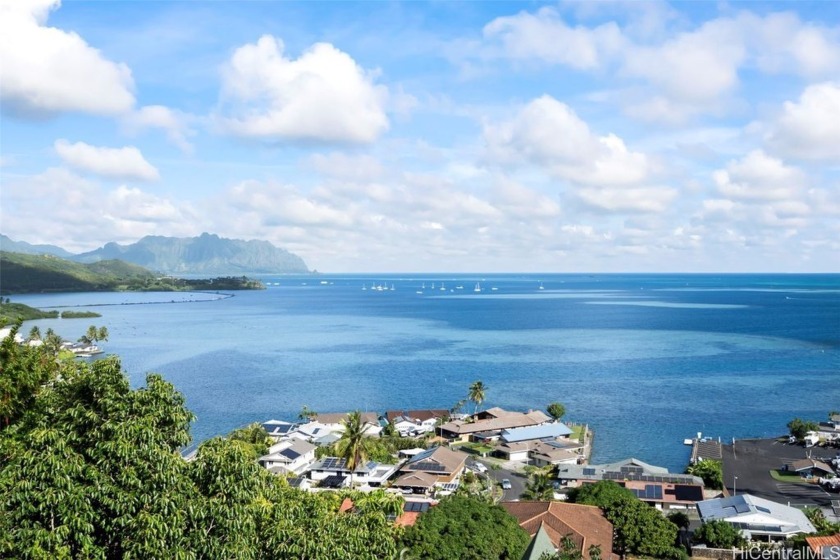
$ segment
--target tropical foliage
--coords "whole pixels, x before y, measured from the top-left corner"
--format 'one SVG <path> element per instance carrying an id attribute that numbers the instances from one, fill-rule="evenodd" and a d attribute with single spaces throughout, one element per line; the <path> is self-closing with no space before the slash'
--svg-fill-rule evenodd
<path id="1" fill-rule="evenodd" d="M 485 500 L 459 495 L 453 495 L 446 498 L 419 518 L 414 526 L 407 528 L 403 538 L 403 545 L 408 548 L 408 558 L 428 560 L 448 560 L 452 559 L 469 560 L 520 560 L 529 540 L 528 535 L 520 528 L 515 519 L 499 506 L 488 504 Z"/>
<path id="2" fill-rule="evenodd" d="M 672 558 L 681 556 L 680 552 L 675 546 L 678 530 L 676 526 L 665 518 L 654 508 L 641 501 L 630 491 L 611 481 L 600 481 L 593 484 L 587 484 L 569 491 L 569 500 L 578 503 L 599 506 L 607 518 L 613 525 L 615 534 L 612 548 L 620 554 L 646 556 L 657 558 Z"/>
<path id="3" fill-rule="evenodd" d="M 806 436 L 808 431 L 815 431 L 818 429 L 818 425 L 812 421 L 806 421 L 799 418 L 794 418 L 787 424 L 790 434 L 800 440 L 801 440 Z"/>
<path id="4" fill-rule="evenodd" d="M 470 385 L 469 390 L 468 397 L 475 405 L 474 413 L 477 413 L 479 405 L 485 400 L 486 394 L 486 387 L 481 380 L 477 380 Z"/>
<path id="5" fill-rule="evenodd" d="M 685 473 L 701 478 L 707 488 L 719 490 L 723 488 L 723 475 L 722 462 L 709 459 L 704 459 L 690 465 L 686 469 Z"/>
<path id="6" fill-rule="evenodd" d="M 555 402 L 548 405 L 546 409 L 548 413 L 555 421 L 559 421 L 565 414 L 566 410 L 564 405 L 558 402 Z"/>
<path id="7" fill-rule="evenodd" d="M 705 522 L 698 528 L 694 532 L 693 538 L 695 542 L 705 544 L 710 547 L 715 548 L 730 548 L 742 546 L 745 542 L 739 530 L 729 523 L 723 520 L 714 520 Z"/>
<path id="8" fill-rule="evenodd" d="M 117 357 L 88 363 L 57 359 L 45 345 L 38 347 L 20 346 L 7 337 L 0 346 L 0 558 L 168 558 L 187 559 L 210 558 L 273 559 L 396 558 L 399 532 L 391 520 L 401 508 L 401 498 L 377 495 L 357 499 L 357 507 L 351 512 L 339 513 L 339 495 L 311 494 L 290 488 L 283 478 L 273 476 L 253 462 L 253 446 L 260 434 L 249 428 L 231 438 L 213 438 L 200 446 L 193 462 L 183 461 L 178 450 L 189 442 L 189 426 L 193 417 L 175 388 L 158 375 L 148 375 L 144 386 L 132 390 Z"/>

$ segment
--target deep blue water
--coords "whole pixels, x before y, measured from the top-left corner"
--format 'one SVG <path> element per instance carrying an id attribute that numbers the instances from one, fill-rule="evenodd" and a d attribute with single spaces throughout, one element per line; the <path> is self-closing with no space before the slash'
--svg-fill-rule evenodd
<path id="1" fill-rule="evenodd" d="M 67 339 L 77 339 L 91 321 L 111 331 L 105 350 L 119 355 L 134 385 L 142 384 L 147 372 L 160 372 L 183 392 L 197 419 L 192 430 L 197 441 L 255 420 L 295 418 L 302 405 L 324 412 L 361 408 L 381 412 L 389 408 L 448 408 L 465 395 L 470 382 L 480 379 L 488 386 L 486 407 L 542 408 L 554 400 L 566 404 L 568 420 L 587 422 L 595 429 L 594 462 L 610 461 L 632 456 L 680 471 L 689 453 L 681 441 L 699 432 L 724 439 L 779 435 L 793 416 L 823 419 L 829 410 L 840 409 L 840 275 L 609 275 L 361 276 L 337 275 L 312 278 L 262 278 L 270 285 L 266 291 L 240 292 L 225 300 L 211 294 L 78 294 L 13 296 L 12 300 L 40 307 L 109 304 L 92 308 L 104 315 L 101 319 L 38 321 L 42 331 L 50 326 Z M 372 284 L 394 286 L 395 291 L 371 291 Z M 478 281 L 483 292 L 473 292 Z"/>

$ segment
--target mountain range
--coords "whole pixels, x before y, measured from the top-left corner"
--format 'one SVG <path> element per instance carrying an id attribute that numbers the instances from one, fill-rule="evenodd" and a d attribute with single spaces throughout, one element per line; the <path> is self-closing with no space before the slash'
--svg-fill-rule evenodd
<path id="1" fill-rule="evenodd" d="M 147 236 L 132 244 L 124 245 L 111 242 L 95 250 L 76 255 L 55 245 L 35 245 L 13 240 L 0 233 L 0 250 L 29 254 L 47 254 L 82 263 L 89 263 L 117 259 L 165 274 L 233 275 L 269 273 L 309 273 L 307 265 L 299 256 L 277 247 L 266 241 L 225 239 L 213 234 L 204 233 L 197 237 L 183 238 L 156 236 Z"/>

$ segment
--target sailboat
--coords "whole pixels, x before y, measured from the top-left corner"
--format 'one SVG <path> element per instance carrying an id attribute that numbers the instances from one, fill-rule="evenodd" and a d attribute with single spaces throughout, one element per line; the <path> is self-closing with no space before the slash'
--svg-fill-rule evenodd
<path id="1" fill-rule="evenodd" d="M 362 289 L 362 291 L 366 291 L 367 289 L 365 285 L 366 284 L 363 284 Z"/>
<path id="2" fill-rule="evenodd" d="M 479 293 L 477 292 L 481 292 L 481 288 L 479 283 L 477 283 L 474 289 L 474 292 Z"/>
<path id="3" fill-rule="evenodd" d="M 440 289 L 441 291 L 445 291 L 445 287 L 443 282 L 442 281 Z"/>
<path id="4" fill-rule="evenodd" d="M 544 290 L 543 283 L 541 282 L 540 281 L 539 290 Z"/>

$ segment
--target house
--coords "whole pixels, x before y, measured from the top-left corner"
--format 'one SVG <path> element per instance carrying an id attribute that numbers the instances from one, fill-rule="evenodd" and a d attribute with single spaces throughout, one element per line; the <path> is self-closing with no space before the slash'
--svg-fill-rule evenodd
<path id="1" fill-rule="evenodd" d="M 814 527 L 801 510 L 747 494 L 701 501 L 696 506 L 702 521 L 723 520 L 740 530 L 744 537 L 751 540 L 765 540 L 770 541 L 785 540 L 797 534 L 817 532 Z"/>
<path id="2" fill-rule="evenodd" d="M 258 462 L 270 471 L 276 473 L 284 473 L 299 474 L 305 471 L 315 460 L 315 452 L 316 446 L 306 441 L 294 440 L 285 440 L 271 446 L 267 454 L 259 458 Z"/>
<path id="3" fill-rule="evenodd" d="M 370 461 L 364 464 L 358 465 L 352 473 L 352 485 L 365 485 L 376 487 L 383 485 L 397 471 L 397 465 L 391 465 L 381 464 L 374 461 Z M 311 466 L 310 475 L 313 481 L 322 481 L 332 476 L 342 476 L 347 478 L 350 485 L 351 472 L 345 459 L 333 457 L 326 457 Z"/>
<path id="4" fill-rule="evenodd" d="M 461 420 L 453 420 L 445 423 L 438 427 L 438 434 L 451 441 L 467 441 L 475 434 L 485 432 L 501 434 L 503 430 L 533 426 L 538 426 L 549 422 L 551 418 L 542 411 L 530 411 L 526 413 L 509 411 L 498 408 L 494 408 L 481 412 L 473 416 L 473 421 Z"/>
<path id="5" fill-rule="evenodd" d="M 316 423 L 322 426 L 326 430 L 332 432 L 343 432 L 345 428 L 344 424 L 350 413 L 325 413 L 317 415 L 312 423 Z M 377 412 L 360 412 L 361 418 L 364 425 L 364 433 L 370 436 L 378 436 L 382 429 L 379 423 Z"/>
<path id="6" fill-rule="evenodd" d="M 823 477 L 827 475 L 835 475 L 835 471 L 832 467 L 821 461 L 810 459 L 801 459 L 785 465 L 784 470 L 798 473 L 800 476 L 808 478 L 813 477 Z"/>
<path id="7" fill-rule="evenodd" d="M 813 536 L 805 537 L 805 540 L 812 554 L 808 557 L 817 560 L 834 560 L 840 558 L 840 533 L 828 536 Z"/>
<path id="8" fill-rule="evenodd" d="M 260 424 L 266 431 L 269 437 L 275 440 L 277 440 L 285 436 L 296 428 L 298 424 L 277 420 L 269 420 Z"/>
<path id="9" fill-rule="evenodd" d="M 696 503 L 704 499 L 703 491 L 704 487 L 703 481 L 698 477 L 686 474 L 670 473 L 667 468 L 651 465 L 637 459 L 631 458 L 619 462 L 602 465 L 583 465 L 561 464 L 557 466 L 557 477 L 561 484 L 570 487 L 577 487 L 583 484 L 596 482 L 602 480 L 611 480 L 633 492 L 639 499 L 659 509 L 666 510 L 682 510 L 693 507 Z"/>
<path id="10" fill-rule="evenodd" d="M 438 478 L 435 474 L 424 472 L 408 472 L 403 474 L 393 482 L 392 487 L 397 488 L 415 494 L 427 494 L 431 492 L 438 482 Z"/>
<path id="11" fill-rule="evenodd" d="M 561 423 L 556 422 L 534 426 L 502 430 L 499 435 L 499 441 L 494 450 L 494 455 L 510 461 L 528 461 L 532 460 L 537 463 L 535 453 L 540 455 L 539 460 L 540 465 L 568 463 L 576 464 L 583 455 L 576 455 L 575 452 L 582 454 L 584 446 L 577 441 L 568 439 L 572 432 L 568 427 Z"/>
<path id="12" fill-rule="evenodd" d="M 390 410 L 385 412 L 385 418 L 388 423 L 392 423 L 399 417 L 409 420 L 417 424 L 426 424 L 431 423 L 432 427 L 440 420 L 448 418 L 450 415 L 449 411 L 444 409 L 421 409 L 419 410 Z"/>
<path id="13" fill-rule="evenodd" d="M 408 459 L 401 469 L 401 473 L 408 474 L 426 473 L 434 476 L 437 483 L 450 483 L 455 481 L 459 478 L 465 467 L 468 455 L 462 452 L 452 450 L 446 447 L 438 446 L 419 453 Z"/>
<path id="14" fill-rule="evenodd" d="M 294 477 L 286 479 L 290 487 L 308 491 L 311 487 L 311 479 L 303 477 Z"/>
<path id="15" fill-rule="evenodd" d="M 613 534 L 613 526 L 604 516 L 599 507 L 552 501 L 553 502 L 501 502 L 501 506 L 518 521 L 520 526 L 533 538 L 542 529 L 555 549 L 561 549 L 564 537 L 568 536 L 582 552 L 585 559 L 589 559 L 589 550 L 592 545 L 600 547 L 601 559 L 608 560 L 613 558 L 612 544 Z"/>

